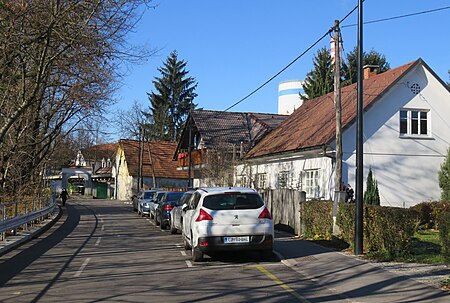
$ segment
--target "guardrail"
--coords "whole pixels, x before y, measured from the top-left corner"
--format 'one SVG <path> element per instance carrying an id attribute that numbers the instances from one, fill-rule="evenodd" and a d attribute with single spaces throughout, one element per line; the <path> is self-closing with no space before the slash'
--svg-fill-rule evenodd
<path id="1" fill-rule="evenodd" d="M 2 241 L 6 241 L 7 231 L 14 235 L 16 234 L 18 228 L 22 226 L 23 230 L 27 231 L 29 226 L 45 219 L 49 214 L 53 212 L 56 206 L 56 198 L 54 195 L 45 199 L 46 200 L 40 198 L 32 201 L 29 200 L 5 203 L 6 204 L 0 204 L 0 233 Z"/>

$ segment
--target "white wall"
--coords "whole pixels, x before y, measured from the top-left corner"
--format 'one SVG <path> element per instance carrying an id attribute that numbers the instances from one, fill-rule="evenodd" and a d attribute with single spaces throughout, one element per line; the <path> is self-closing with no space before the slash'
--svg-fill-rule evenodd
<path id="1" fill-rule="evenodd" d="M 405 76 L 378 102 L 364 114 L 364 187 L 370 166 L 378 183 L 382 205 L 391 206 L 407 207 L 425 201 L 436 200 L 440 198 L 440 190 L 438 182 L 438 172 L 450 145 L 450 94 L 425 68 L 419 66 Z M 401 108 L 429 110 L 428 118 L 429 122 L 428 126 L 431 133 L 429 138 L 400 138 L 399 131 L 399 112 Z M 355 124 L 343 133 L 344 168 L 348 174 L 348 181 L 353 187 L 355 184 Z M 411 85 L 415 83 L 419 84 L 422 89 L 418 95 L 412 93 Z"/>
<path id="2" fill-rule="evenodd" d="M 255 180 L 255 176 L 262 173 L 266 173 L 266 189 L 274 189 L 278 188 L 278 173 L 285 171 L 290 171 L 290 176 L 286 188 L 301 190 L 305 190 L 305 171 L 319 169 L 319 189 L 318 198 L 325 199 L 331 199 L 334 191 L 334 175 L 332 159 L 323 156 L 312 158 L 311 157 L 305 158 L 299 157 L 292 159 L 286 158 L 270 159 L 258 159 L 258 163 L 238 165 L 236 168 L 235 175 L 236 180 L 235 185 L 242 186 L 256 187 Z M 242 183 L 245 175 L 246 184 Z"/>

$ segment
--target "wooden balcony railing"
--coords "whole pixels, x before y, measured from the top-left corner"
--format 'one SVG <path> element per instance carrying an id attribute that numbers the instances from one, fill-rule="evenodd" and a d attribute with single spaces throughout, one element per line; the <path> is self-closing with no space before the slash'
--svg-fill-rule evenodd
<path id="1" fill-rule="evenodd" d="M 191 153 L 192 160 L 191 163 L 192 166 L 198 166 L 204 164 L 206 164 L 206 150 L 204 149 L 200 149 L 198 150 L 192 150 Z M 188 152 L 178 153 L 178 157 L 177 166 L 179 168 L 184 168 L 189 166 L 189 154 Z"/>

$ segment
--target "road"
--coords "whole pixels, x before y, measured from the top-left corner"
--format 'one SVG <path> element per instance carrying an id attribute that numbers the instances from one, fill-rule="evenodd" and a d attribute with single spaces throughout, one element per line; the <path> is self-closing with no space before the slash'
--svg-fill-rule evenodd
<path id="1" fill-rule="evenodd" d="M 190 251 L 184 252 L 181 235 L 173 235 L 168 231 L 162 231 L 146 218 L 142 218 L 132 211 L 132 207 L 119 201 L 109 200 L 69 200 L 60 220 L 51 228 L 39 237 L 0 258 L 0 302 L 149 302 L 342 302 L 349 301 L 329 289 L 322 287 L 283 264 L 274 256 L 273 260 L 263 261 L 253 254 L 223 254 L 212 257 L 205 262 L 195 263 L 190 261 Z"/>

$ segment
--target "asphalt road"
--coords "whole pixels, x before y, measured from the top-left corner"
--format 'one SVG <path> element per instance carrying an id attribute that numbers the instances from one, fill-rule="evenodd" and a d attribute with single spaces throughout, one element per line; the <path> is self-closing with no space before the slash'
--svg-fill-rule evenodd
<path id="1" fill-rule="evenodd" d="M 213 256 L 205 262 L 195 263 L 190 261 L 190 251 L 184 251 L 180 234 L 174 236 L 168 231 L 162 231 L 146 218 L 142 218 L 132 211 L 131 205 L 126 205 L 119 201 L 103 200 L 70 200 L 64 209 L 63 216 L 53 227 L 39 237 L 0 258 L 0 302 L 8 303 L 27 302 L 342 302 L 349 301 L 331 290 L 322 287 L 283 264 L 274 256 L 273 260 L 266 261 L 260 260 L 257 254 L 243 253 L 224 254 Z"/>

